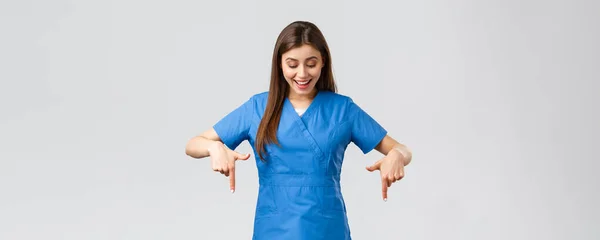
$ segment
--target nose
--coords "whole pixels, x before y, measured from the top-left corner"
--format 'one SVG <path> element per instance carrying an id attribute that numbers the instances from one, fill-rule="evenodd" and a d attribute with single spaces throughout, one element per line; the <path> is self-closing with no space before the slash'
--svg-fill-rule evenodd
<path id="1" fill-rule="evenodd" d="M 307 77 L 307 72 L 304 66 L 300 66 L 298 69 L 298 70 L 297 74 L 298 78 L 303 78 Z"/>

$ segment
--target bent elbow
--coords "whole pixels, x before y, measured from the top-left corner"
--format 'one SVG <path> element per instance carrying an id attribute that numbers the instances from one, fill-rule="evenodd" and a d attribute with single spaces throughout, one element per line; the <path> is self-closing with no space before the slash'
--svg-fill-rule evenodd
<path id="1" fill-rule="evenodd" d="M 195 143 L 195 138 L 191 138 L 187 143 L 185 147 L 185 154 L 190 157 L 195 158 L 200 158 L 199 154 L 196 148 L 194 147 Z"/>

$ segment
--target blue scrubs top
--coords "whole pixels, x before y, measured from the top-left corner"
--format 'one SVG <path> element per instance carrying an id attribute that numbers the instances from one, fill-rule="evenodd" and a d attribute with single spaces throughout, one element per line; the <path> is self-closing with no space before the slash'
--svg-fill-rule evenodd
<path id="1" fill-rule="evenodd" d="M 275 239 L 298 240 L 350 240 L 351 236 L 346 213 L 346 207 L 341 193 L 340 176 L 345 150 L 352 141 L 365 154 L 371 151 L 386 135 L 387 131 L 348 97 L 340 94 L 326 91 L 319 91 L 303 115 L 299 116 L 288 99 L 285 99 L 277 135 L 281 147 L 274 145 L 266 145 L 265 163 L 260 160 L 254 148 L 254 154 L 258 171 L 259 183 L 258 197 L 255 212 L 253 235 L 253 240 L 271 240 Z M 267 103 L 268 93 L 264 92 L 255 95 L 233 111 L 228 114 L 213 126 L 223 143 L 231 149 L 235 149 L 242 141 L 247 140 L 254 147 L 258 127 Z"/>

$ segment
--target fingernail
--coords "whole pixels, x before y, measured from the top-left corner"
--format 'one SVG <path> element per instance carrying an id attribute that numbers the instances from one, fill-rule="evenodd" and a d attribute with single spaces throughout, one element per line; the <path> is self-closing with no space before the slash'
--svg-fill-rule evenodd
<path id="1" fill-rule="evenodd" d="M 234 189 L 231 189 L 231 190 L 232 195 L 235 191 Z"/>
<path id="2" fill-rule="evenodd" d="M 384 201 L 387 202 L 387 198 L 384 198 Z"/>

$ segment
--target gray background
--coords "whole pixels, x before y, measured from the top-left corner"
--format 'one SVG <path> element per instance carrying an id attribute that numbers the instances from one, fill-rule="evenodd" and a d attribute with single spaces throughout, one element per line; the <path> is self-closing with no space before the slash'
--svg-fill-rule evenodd
<path id="1" fill-rule="evenodd" d="M 257 184 L 254 160 L 238 164 L 236 194 L 229 194 L 227 178 L 212 172 L 206 159 L 193 161 L 183 153 L 187 140 L 206 129 L 253 94 L 267 89 L 273 42 L 282 28 L 293 20 L 311 20 L 322 29 L 332 49 L 334 69 L 341 93 L 350 96 L 387 128 L 393 136 L 413 149 L 415 155 L 404 180 L 392 186 L 388 203 L 381 201 L 379 175 L 363 169 L 381 157 L 376 151 L 363 156 L 354 145 L 349 148 L 343 174 L 343 189 L 354 239 L 600 239 L 598 158 L 599 108 L 600 22 L 598 1 L 372 1 L 361 2 L 303 1 L 37 1 L 1 1 L 0 6 L 0 193 L 0 239 L 250 239 Z M 246 141 L 237 149 L 243 153 L 252 151 Z"/>

